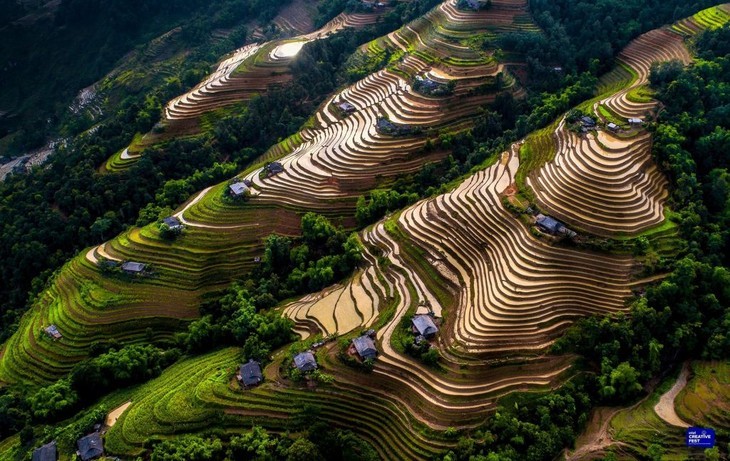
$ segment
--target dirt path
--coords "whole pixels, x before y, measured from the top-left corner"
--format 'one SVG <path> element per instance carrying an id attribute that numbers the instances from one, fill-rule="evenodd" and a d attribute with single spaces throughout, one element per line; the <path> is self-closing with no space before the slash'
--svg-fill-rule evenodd
<path id="1" fill-rule="evenodd" d="M 128 401 L 110 412 L 107 416 L 105 422 L 105 426 L 110 427 L 114 426 L 118 419 L 131 404 L 133 402 Z"/>
<path id="2" fill-rule="evenodd" d="M 577 448 L 573 453 L 566 451 L 565 459 L 568 461 L 579 461 L 585 459 L 587 455 L 604 450 L 610 446 L 619 443 L 614 441 L 611 437 L 608 430 L 612 418 L 620 411 L 624 409 L 620 407 L 599 407 L 593 414 L 585 432 L 576 440 Z"/>
<path id="3" fill-rule="evenodd" d="M 670 425 L 686 428 L 691 426 L 681 419 L 677 414 L 675 410 L 674 403 L 676 397 L 687 384 L 689 369 L 688 363 L 685 362 L 675 384 L 665 393 L 661 396 L 659 402 L 655 405 L 654 410 L 659 417 Z"/>

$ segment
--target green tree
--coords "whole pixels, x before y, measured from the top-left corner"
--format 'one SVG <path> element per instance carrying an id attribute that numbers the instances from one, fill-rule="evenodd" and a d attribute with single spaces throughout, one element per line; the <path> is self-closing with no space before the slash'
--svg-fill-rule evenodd
<path id="1" fill-rule="evenodd" d="M 187 435 L 175 439 L 167 440 L 155 445 L 151 455 L 151 461 L 222 461 L 225 454 L 221 440 L 216 437 L 210 438 L 204 438 L 197 436 Z"/>
<path id="2" fill-rule="evenodd" d="M 40 421 L 49 421 L 69 414 L 71 410 L 75 409 L 79 401 L 79 397 L 72 387 L 68 379 L 62 379 L 51 385 L 40 389 L 28 399 L 29 404 L 34 418 Z"/>
<path id="3" fill-rule="evenodd" d="M 319 461 L 322 459 L 319 451 L 316 445 L 310 441 L 304 438 L 299 438 L 286 450 L 286 461 Z"/>

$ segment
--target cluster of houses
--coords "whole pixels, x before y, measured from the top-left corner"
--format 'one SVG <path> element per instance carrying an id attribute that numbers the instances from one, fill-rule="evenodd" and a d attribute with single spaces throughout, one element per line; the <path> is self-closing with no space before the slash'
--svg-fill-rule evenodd
<path id="1" fill-rule="evenodd" d="M 100 433 L 97 431 L 77 440 L 77 449 L 76 456 L 82 461 L 89 461 L 97 459 L 104 455 L 103 441 Z M 32 461 L 57 461 L 58 457 L 57 443 L 53 441 L 34 450 L 32 454 Z"/>
<path id="2" fill-rule="evenodd" d="M 578 120 L 578 125 L 580 132 L 585 133 L 589 131 L 594 131 L 598 129 L 597 122 L 591 116 L 583 115 Z M 633 126 L 640 126 L 644 123 L 643 119 L 634 117 L 635 118 L 627 118 L 628 125 Z M 621 130 L 620 126 L 613 122 L 608 122 L 605 126 L 608 130 L 615 133 Z"/>
<path id="3" fill-rule="evenodd" d="M 576 121 L 574 127 L 582 133 L 586 133 L 590 131 L 596 131 L 599 127 L 597 122 L 593 117 L 586 115 L 581 115 Z M 628 126 L 641 126 L 645 122 L 640 118 L 633 117 L 626 119 Z M 620 131 L 622 127 L 613 122 L 609 122 L 604 126 L 608 130 L 615 133 Z"/>
<path id="4" fill-rule="evenodd" d="M 252 195 L 253 182 L 248 179 L 238 179 L 229 184 L 227 190 L 230 196 L 234 198 L 246 198 Z M 263 179 L 272 177 L 284 171 L 284 167 L 280 162 L 277 161 L 266 164 L 259 174 L 259 178 Z"/>
<path id="5" fill-rule="evenodd" d="M 239 372 L 236 377 L 241 386 L 247 389 L 254 387 L 260 384 L 264 379 L 260 363 L 250 358 L 249 361 L 240 365 Z M 317 369 L 318 365 L 314 354 L 310 349 L 294 356 L 293 361 L 293 366 L 303 373 L 308 373 Z"/>

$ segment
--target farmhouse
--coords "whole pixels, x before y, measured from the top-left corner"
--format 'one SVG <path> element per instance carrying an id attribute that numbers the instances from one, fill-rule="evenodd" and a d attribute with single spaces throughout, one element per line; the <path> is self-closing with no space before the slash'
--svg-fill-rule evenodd
<path id="1" fill-rule="evenodd" d="M 78 440 L 77 443 L 78 449 L 77 454 L 81 459 L 82 461 L 86 461 L 96 459 L 102 456 L 104 452 L 103 447 L 103 442 L 99 433 L 97 431 Z"/>
<path id="2" fill-rule="evenodd" d="M 294 357 L 294 363 L 297 369 L 303 372 L 308 372 L 317 369 L 317 363 L 314 354 L 310 351 L 306 351 L 298 354 Z"/>
<path id="3" fill-rule="evenodd" d="M 581 124 L 585 127 L 593 127 L 597 124 L 596 123 L 594 119 L 588 116 L 583 116 L 580 118 Z"/>
<path id="4" fill-rule="evenodd" d="M 412 326 L 413 332 L 417 334 L 426 338 L 431 338 L 438 332 L 438 328 L 435 324 L 431 316 L 426 314 L 421 315 L 416 315 L 412 320 Z"/>
<path id="5" fill-rule="evenodd" d="M 184 227 L 183 226 L 181 222 L 177 217 L 171 216 L 163 219 L 163 223 L 169 227 L 170 229 L 175 231 L 180 230 Z"/>
<path id="6" fill-rule="evenodd" d="M 538 214 L 536 218 L 536 224 L 539 229 L 550 234 L 555 235 L 564 232 L 565 228 L 563 224 L 551 217 L 540 214 Z"/>
<path id="7" fill-rule="evenodd" d="M 338 104 L 337 105 L 337 106 L 343 113 L 348 114 L 354 113 L 356 111 L 356 107 L 350 103 L 345 101 Z"/>
<path id="8" fill-rule="evenodd" d="M 48 337 L 49 337 L 54 340 L 57 340 L 63 337 L 61 334 L 58 330 L 56 325 L 52 324 L 45 328 L 44 331 Z"/>
<path id="9" fill-rule="evenodd" d="M 263 381 L 263 375 L 260 366 L 260 364 L 252 359 L 250 359 L 248 363 L 242 364 L 240 367 L 240 371 L 238 376 L 238 380 L 242 383 L 244 387 L 251 387 L 257 385 Z"/>
<path id="10" fill-rule="evenodd" d="M 419 75 L 415 76 L 416 83 L 417 81 L 419 85 L 426 90 L 433 90 L 439 87 L 440 85 L 439 83 L 426 77 L 423 77 Z"/>
<path id="11" fill-rule="evenodd" d="M 607 124 L 607 128 L 610 130 L 615 132 L 616 131 L 619 129 L 618 125 L 617 125 L 614 123 L 611 122 Z"/>
<path id="12" fill-rule="evenodd" d="M 229 190 L 230 194 L 235 197 L 241 197 L 246 196 L 250 192 L 250 188 L 242 181 L 230 185 Z"/>
<path id="13" fill-rule="evenodd" d="M 468 9 L 472 10 L 477 11 L 483 8 L 488 7 L 488 2 L 484 1 L 476 0 L 460 0 L 456 3 L 458 8 L 464 10 Z"/>
<path id="14" fill-rule="evenodd" d="M 129 274 L 139 274 L 145 271 L 146 265 L 142 263 L 137 262 L 127 261 L 122 264 L 121 269 L 125 272 Z"/>
<path id="15" fill-rule="evenodd" d="M 57 450 L 56 443 L 57 442 L 53 441 L 49 443 L 38 448 L 33 451 L 32 457 L 32 461 L 57 461 Z"/>
<path id="16" fill-rule="evenodd" d="M 267 177 L 273 176 L 280 173 L 284 171 L 284 169 L 283 165 L 279 162 L 270 162 L 272 163 L 268 163 L 264 168 L 265 173 L 266 172 Z"/>
<path id="17" fill-rule="evenodd" d="M 352 343 L 357 354 L 362 360 L 373 359 L 377 356 L 378 352 L 373 341 L 371 337 L 367 335 L 364 335 L 353 339 Z"/>
<path id="18" fill-rule="evenodd" d="M 634 125 L 639 125 L 643 124 L 643 120 L 640 118 L 628 118 L 627 120 L 629 124 Z"/>

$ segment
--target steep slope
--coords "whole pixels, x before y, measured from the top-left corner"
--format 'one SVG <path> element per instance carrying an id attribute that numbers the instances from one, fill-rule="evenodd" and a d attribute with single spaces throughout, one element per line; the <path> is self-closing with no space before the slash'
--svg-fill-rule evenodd
<path id="1" fill-rule="evenodd" d="M 194 318 L 203 293 L 225 286 L 231 279 L 253 267 L 262 249 L 262 239 L 273 232 L 292 236 L 298 232 L 300 212 L 315 211 L 334 217 L 346 217 L 345 224 L 350 226 L 356 198 L 375 185 L 375 179 L 413 170 L 448 153 L 437 150 L 428 155 L 415 155 L 440 128 L 457 129 L 468 125 L 480 106 L 495 95 L 470 92 L 477 85 L 495 85 L 495 78 L 502 70 L 493 57 L 481 50 L 473 50 L 456 64 L 439 64 L 438 75 L 461 75 L 453 94 L 439 99 L 414 93 L 405 77 L 430 67 L 419 57 L 421 49 L 435 49 L 459 41 L 461 36 L 490 30 L 497 26 L 471 18 L 489 18 L 485 13 L 464 13 L 455 18 L 449 14 L 454 2 L 446 2 L 426 15 L 429 21 L 417 20 L 418 26 L 406 26 L 395 34 L 400 37 L 415 29 L 421 31 L 410 38 L 398 38 L 409 44 L 410 51 L 394 69 L 380 71 L 337 93 L 315 113 L 316 127 L 299 132 L 293 145 L 275 147 L 271 152 L 292 152 L 281 160 L 285 172 L 269 178 L 261 177 L 262 167 L 252 169 L 247 176 L 253 183 L 254 198 L 244 204 L 227 199 L 227 183 L 203 191 L 178 213 L 187 224 L 186 234 L 172 243 L 161 239 L 156 225 L 133 229 L 91 251 L 87 250 L 67 264 L 40 298 L 8 344 L 0 366 L 0 378 L 7 382 L 45 382 L 61 375 L 83 358 L 93 341 L 114 338 L 124 341 L 142 341 L 149 326 L 162 338 L 181 328 L 181 322 Z M 107 276 L 98 264 L 100 259 L 132 260 L 149 264 L 155 276 L 144 278 Z M 403 136 L 380 134 L 374 125 L 381 115 L 389 115 L 394 122 L 405 123 L 415 129 Z M 333 113 L 330 102 L 350 100 L 357 110 L 346 118 Z M 56 343 L 46 340 L 40 328 L 49 324 L 57 324 L 65 337 Z M 521 2 L 504 6 L 515 18 L 525 5 Z M 505 20 L 497 8 L 493 10 L 499 27 L 504 27 Z M 387 36 L 378 44 L 396 48 Z M 511 83 L 497 87 L 492 86 L 494 91 L 514 88 Z M 439 35 L 454 29 L 454 36 Z M 524 27 L 524 20 L 514 27 Z"/>
<path id="2" fill-rule="evenodd" d="M 319 328 L 325 334 L 375 325 L 380 353 L 372 374 L 363 374 L 342 365 L 337 359 L 338 347 L 331 343 L 316 353 L 322 368 L 336 376 L 334 385 L 317 390 L 304 390 L 289 383 L 281 373 L 283 356 L 279 355 L 265 371 L 269 383 L 252 391 L 240 392 L 226 379 L 235 364 L 235 351 L 216 355 L 222 362 L 206 359 L 187 365 L 192 370 L 204 363 L 219 364 L 202 370 L 183 385 L 151 384 L 159 393 L 132 407 L 128 417 L 113 429 L 110 436 L 122 452 L 139 447 L 148 436 L 177 433 L 180 415 L 171 404 L 186 395 L 185 431 L 206 427 L 205 420 L 218 413 L 230 426 L 255 421 L 273 428 L 282 427 L 296 405 L 305 402 L 318 407 L 324 420 L 353 429 L 373 443 L 384 458 L 426 459 L 432 450 L 448 447 L 452 443 L 431 432 L 448 427 L 469 427 L 482 419 L 494 407 L 495 398 L 513 390 L 555 387 L 569 372 L 571 357 L 542 357 L 530 360 L 521 356 L 541 350 L 575 318 L 593 313 L 607 313 L 621 310 L 633 284 L 641 284 L 633 275 L 632 258 L 600 255 L 555 246 L 533 236 L 523 222 L 503 208 L 502 193 L 513 185 L 519 164 L 519 142 L 488 168 L 479 171 L 449 193 L 421 201 L 361 234 L 367 248 L 365 267 L 347 283 L 304 298 L 285 307 L 303 335 Z M 442 355 L 438 372 L 397 351 L 392 341 L 404 315 L 426 309 L 445 317 L 437 342 Z M 154 424 L 143 431 L 141 421 L 147 415 L 154 414 Z M 666 51 L 661 45 L 655 54 L 660 60 Z M 518 365 L 503 359 L 520 356 Z M 181 391 L 193 387 L 197 392 Z"/>
<path id="3" fill-rule="evenodd" d="M 646 84 L 651 64 L 658 61 L 678 60 L 686 64 L 692 60 L 680 36 L 666 30 L 654 30 L 632 42 L 619 56 L 619 63 L 631 69 L 636 76 L 632 85 L 592 105 L 593 116 L 602 126 L 599 131 L 586 134 L 576 134 L 568 129 L 565 118 L 553 133 L 557 146 L 556 158 L 528 178 L 528 184 L 533 188 L 541 208 L 572 225 L 598 235 L 611 235 L 616 233 L 637 234 L 663 221 L 663 204 L 668 195 L 667 182 L 651 159 L 651 137 L 646 131 L 628 124 L 628 118 L 639 118 L 644 120 L 651 115 L 657 104 L 654 100 L 647 103 L 632 101 L 629 96 L 631 91 Z M 612 131 L 605 126 L 614 119 L 624 126 Z"/>

